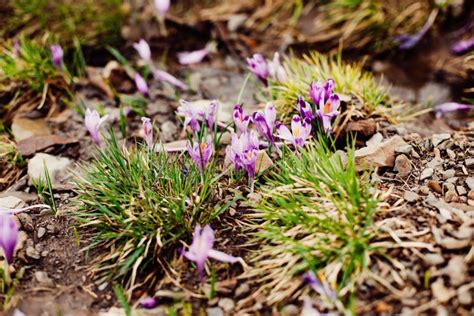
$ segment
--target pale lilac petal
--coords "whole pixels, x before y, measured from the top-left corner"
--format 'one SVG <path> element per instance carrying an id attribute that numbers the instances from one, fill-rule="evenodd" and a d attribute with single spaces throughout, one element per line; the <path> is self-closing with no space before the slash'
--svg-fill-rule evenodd
<path id="1" fill-rule="evenodd" d="M 205 49 L 202 49 L 190 52 L 184 52 L 178 53 L 178 59 L 180 64 L 185 65 L 199 63 L 209 54 L 209 50 L 207 48 L 203 48 Z"/>
<path id="2" fill-rule="evenodd" d="M 276 115 L 277 117 L 275 106 L 271 103 L 270 102 L 266 104 L 265 111 L 265 119 L 271 131 L 272 130 L 273 130 L 276 119 Z"/>
<path id="3" fill-rule="evenodd" d="M 13 215 L 0 215 L 0 245 L 3 249 L 6 261 L 10 264 L 13 262 L 14 252 L 17 243 L 19 231 L 18 227 L 12 216 Z"/>
<path id="4" fill-rule="evenodd" d="M 293 143 L 294 139 L 293 135 L 290 131 L 286 126 L 282 124 L 278 124 L 277 127 L 277 129 L 278 137 L 282 139 L 286 140 Z"/>
<path id="5" fill-rule="evenodd" d="M 137 51 L 140 56 L 140 58 L 146 62 L 150 62 L 151 60 L 151 51 L 150 47 L 146 41 L 142 39 L 137 43 L 134 43 L 133 46 Z"/>
<path id="6" fill-rule="evenodd" d="M 160 80 L 165 81 L 183 90 L 187 90 L 188 89 L 187 85 L 172 75 L 167 72 L 157 69 L 154 70 L 154 75 L 156 79 Z"/>
<path id="7" fill-rule="evenodd" d="M 88 108 L 86 111 L 85 118 L 85 125 L 90 134 L 91 137 L 95 143 L 99 146 L 101 145 L 100 137 L 99 135 L 99 131 L 101 124 L 107 119 L 107 115 L 101 118 L 96 110 L 92 111 Z"/>
<path id="8" fill-rule="evenodd" d="M 142 95 L 146 97 L 150 95 L 149 94 L 148 86 L 144 78 L 137 73 L 136 75 L 135 73 L 135 82 L 137 89 Z"/>
<path id="9" fill-rule="evenodd" d="M 310 298 L 306 296 L 304 299 L 303 307 L 302 309 L 301 316 L 320 316 L 320 315 L 319 311 L 315 308 L 314 307 L 312 302 Z"/>
<path id="10" fill-rule="evenodd" d="M 239 261 L 239 258 L 223 253 L 223 252 L 212 249 L 208 252 L 208 255 L 209 257 L 217 260 L 223 262 L 234 263 Z"/>
<path id="11" fill-rule="evenodd" d="M 287 74 L 285 69 L 281 64 L 280 60 L 280 56 L 278 52 L 275 52 L 274 55 L 273 61 L 269 62 L 268 63 L 268 67 L 269 75 L 274 81 L 281 82 L 285 82 L 287 79 Z"/>
<path id="12" fill-rule="evenodd" d="M 166 16 L 166 15 L 169 10 L 170 6 L 170 0 L 155 0 L 154 3 L 155 3 L 155 7 L 159 14 L 162 18 Z"/>
<path id="13" fill-rule="evenodd" d="M 474 110 L 474 105 L 465 104 L 453 102 L 448 102 L 435 106 L 434 109 L 436 111 L 436 115 L 439 117 L 446 113 L 453 112 L 463 111 Z"/>
<path id="14" fill-rule="evenodd" d="M 50 46 L 52 62 L 57 68 L 61 68 L 64 54 L 62 47 L 58 44 L 54 44 Z"/>
<path id="15" fill-rule="evenodd" d="M 157 299 L 153 297 L 148 296 L 140 300 L 140 306 L 146 309 L 150 309 L 156 307 L 158 304 L 158 299 Z"/>
<path id="16" fill-rule="evenodd" d="M 267 86 L 269 73 L 268 65 L 263 56 L 264 55 L 258 54 L 254 54 L 251 58 L 247 58 L 247 63 L 250 70 Z"/>

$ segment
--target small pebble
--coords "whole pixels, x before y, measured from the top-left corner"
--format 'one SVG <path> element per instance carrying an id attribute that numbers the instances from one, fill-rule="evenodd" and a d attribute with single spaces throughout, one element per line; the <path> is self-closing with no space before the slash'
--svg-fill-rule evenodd
<path id="1" fill-rule="evenodd" d="M 296 306 L 292 304 L 291 304 L 284 306 L 281 310 L 280 315 L 283 316 L 295 316 L 300 314 L 299 312 L 299 308 Z"/>
<path id="2" fill-rule="evenodd" d="M 439 265 L 444 263 L 445 261 L 444 257 L 440 254 L 435 253 L 431 253 L 424 256 L 423 259 L 427 265 L 434 266 Z"/>
<path id="3" fill-rule="evenodd" d="M 232 299 L 228 298 L 223 298 L 219 300 L 218 305 L 220 307 L 226 312 L 229 312 L 234 309 L 235 305 L 235 303 Z"/>
<path id="4" fill-rule="evenodd" d="M 444 180 L 451 178 L 455 176 L 455 170 L 453 169 L 449 169 L 447 170 L 442 173 L 443 179 L 446 179 Z"/>
<path id="5" fill-rule="evenodd" d="M 238 286 L 238 287 L 235 291 L 235 296 L 238 297 L 242 296 L 248 293 L 249 293 L 250 289 L 249 285 L 246 283 L 242 283 L 242 284 Z"/>
<path id="6" fill-rule="evenodd" d="M 431 177 L 434 173 L 434 169 L 430 168 L 427 168 L 423 170 L 420 176 L 420 180 L 423 180 Z"/>
<path id="7" fill-rule="evenodd" d="M 469 168 L 470 168 L 474 167 L 474 158 L 469 158 L 465 160 L 465 166 Z"/>
<path id="8" fill-rule="evenodd" d="M 40 254 L 38 250 L 37 250 L 33 247 L 30 246 L 26 248 L 26 255 L 31 258 L 36 259 L 40 259 Z"/>
<path id="9" fill-rule="evenodd" d="M 207 308 L 207 315 L 210 316 L 224 316 L 224 314 L 223 310 L 219 307 L 215 307 L 211 308 Z"/>
<path id="10" fill-rule="evenodd" d="M 460 195 L 466 195 L 467 193 L 467 191 L 464 186 L 456 186 L 457 193 Z"/>
<path id="11" fill-rule="evenodd" d="M 432 180 L 430 180 L 427 184 L 428 187 L 432 190 L 440 194 L 442 194 L 442 189 L 438 181 Z"/>
<path id="12" fill-rule="evenodd" d="M 451 137 L 451 135 L 447 133 L 443 133 L 441 134 L 433 134 L 432 136 L 432 140 L 433 146 L 437 146 L 444 141 L 450 139 Z"/>
<path id="13" fill-rule="evenodd" d="M 42 238 L 46 233 L 46 229 L 43 227 L 39 227 L 37 233 L 38 238 Z"/>
<path id="14" fill-rule="evenodd" d="M 419 195 L 414 192 L 409 191 L 405 191 L 404 194 L 404 199 L 409 203 L 417 201 L 419 199 Z"/>
<path id="15" fill-rule="evenodd" d="M 454 151 L 450 149 L 446 149 L 446 151 L 447 155 L 451 158 L 449 159 L 455 159 L 456 157 L 456 155 Z"/>
<path id="16" fill-rule="evenodd" d="M 472 177 L 467 177 L 465 181 L 470 190 L 474 189 L 474 178 Z"/>

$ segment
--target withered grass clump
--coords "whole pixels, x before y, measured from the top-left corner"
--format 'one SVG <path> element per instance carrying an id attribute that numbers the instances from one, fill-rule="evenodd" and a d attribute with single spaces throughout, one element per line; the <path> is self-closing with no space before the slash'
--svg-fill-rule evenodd
<path id="1" fill-rule="evenodd" d="M 311 144 L 298 152 L 284 150 L 283 159 L 276 163 L 276 168 L 266 178 L 265 183 L 256 190 L 263 197 L 258 201 L 250 204 L 255 211 L 252 217 L 256 222 L 257 238 L 264 244 L 252 261 L 256 268 L 248 273 L 249 278 L 256 281 L 260 288 L 255 294 L 265 296 L 269 305 L 281 303 L 288 299 L 301 298 L 307 292 L 298 276 L 309 270 L 317 272 L 338 292 L 340 298 L 354 291 L 355 287 L 364 277 L 364 271 L 369 265 L 372 255 L 378 252 L 383 253 L 384 248 L 374 247 L 372 243 L 377 231 L 373 221 L 381 200 L 377 192 L 369 181 L 369 173 L 359 174 L 356 168 L 353 149 L 349 149 L 347 159 L 343 162 L 341 156 L 332 152 L 323 142 Z"/>
<path id="2" fill-rule="evenodd" d="M 21 175 L 21 167 L 23 160 L 17 149 L 16 144 L 12 141 L 5 135 L 0 135 L 0 167 L 1 165 L 0 174 L 0 192 L 6 189 L 17 181 Z"/>
<path id="3" fill-rule="evenodd" d="M 186 154 L 176 157 L 162 151 L 154 152 L 138 145 L 127 148 L 119 145 L 113 137 L 106 147 L 100 150 L 96 159 L 89 165 L 85 165 L 77 182 L 76 216 L 83 225 L 93 229 L 93 237 L 88 249 L 102 249 L 105 253 L 97 258 L 96 273 L 106 278 L 111 278 L 123 283 L 127 288 L 132 288 L 136 282 L 152 283 L 163 274 L 162 266 L 166 267 L 173 257 L 182 241 L 188 241 L 196 224 L 205 225 L 209 223 L 225 210 L 232 201 L 227 201 L 219 195 L 214 162 L 207 167 L 201 180 L 200 173 L 192 164 Z"/>

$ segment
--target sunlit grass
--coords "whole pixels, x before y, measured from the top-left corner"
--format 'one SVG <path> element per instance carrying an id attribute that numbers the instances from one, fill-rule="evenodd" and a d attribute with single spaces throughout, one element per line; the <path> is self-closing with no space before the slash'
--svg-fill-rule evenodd
<path id="1" fill-rule="evenodd" d="M 270 304 L 279 303 L 291 297 L 300 290 L 301 283 L 294 278 L 306 271 L 310 270 L 321 273 L 338 292 L 341 298 L 355 290 L 355 285 L 364 274 L 362 272 L 368 267 L 370 256 L 384 250 L 370 245 L 377 232 L 373 219 L 377 211 L 380 199 L 377 192 L 370 183 L 368 173 L 359 174 L 356 168 L 353 149 L 349 148 L 347 160 L 345 164 L 339 155 L 332 152 L 328 146 L 320 142 L 311 144 L 297 153 L 284 149 L 283 159 L 276 163 L 276 168 L 265 178 L 266 182 L 256 190 L 263 198 L 249 205 L 256 210 L 253 216 L 259 231 L 258 239 L 265 244 L 253 260 L 257 268 L 251 274 L 260 278 L 261 286 L 260 290 L 267 298 Z"/>
<path id="2" fill-rule="evenodd" d="M 148 283 L 158 280 L 162 271 L 160 264 L 167 265 L 176 254 L 175 250 L 181 241 L 189 239 L 196 224 L 204 225 L 209 223 L 225 210 L 234 201 L 223 198 L 215 175 L 216 169 L 215 164 L 211 163 L 204 173 L 202 179 L 199 172 L 192 164 L 186 154 L 178 157 L 169 155 L 164 152 L 152 152 L 140 145 L 127 148 L 119 145 L 113 136 L 108 145 L 99 152 L 97 158 L 89 165 L 84 166 L 77 184 L 76 216 L 84 226 L 94 229 L 93 237 L 88 249 L 102 249 L 111 251 L 98 258 L 98 274 L 121 281 L 128 288 L 134 286 L 137 271 L 141 281 Z"/>

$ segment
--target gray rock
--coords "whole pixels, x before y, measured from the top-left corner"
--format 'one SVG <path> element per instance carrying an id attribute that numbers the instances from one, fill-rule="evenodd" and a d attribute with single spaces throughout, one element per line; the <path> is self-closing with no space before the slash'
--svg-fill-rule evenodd
<path id="1" fill-rule="evenodd" d="M 441 134 L 433 134 L 432 136 L 432 140 L 433 146 L 437 146 L 444 141 L 450 139 L 451 137 L 451 135 L 447 133 L 443 133 Z"/>
<path id="2" fill-rule="evenodd" d="M 49 277 L 47 273 L 48 272 L 40 271 L 36 271 L 35 273 L 35 277 L 36 279 L 41 285 L 46 286 L 53 286 L 53 282 Z"/>
<path id="3" fill-rule="evenodd" d="M 465 160 L 465 164 L 467 166 L 465 167 L 472 168 L 474 167 L 474 158 L 469 158 Z"/>
<path id="4" fill-rule="evenodd" d="M 224 316 L 224 314 L 223 310 L 219 307 L 215 307 L 211 308 L 207 308 L 207 315 L 210 316 Z"/>
<path id="5" fill-rule="evenodd" d="M 402 154 L 396 157 L 394 167 L 394 171 L 398 171 L 399 176 L 404 177 L 408 176 L 411 173 L 412 169 L 411 161 L 408 159 L 406 155 Z"/>
<path id="6" fill-rule="evenodd" d="M 453 169 L 449 169 L 447 170 L 442 173 L 443 179 L 446 179 L 444 180 L 451 178 L 455 176 L 455 170 Z"/>
<path id="7" fill-rule="evenodd" d="M 30 246 L 26 248 L 26 255 L 31 258 L 36 259 L 40 259 L 41 256 L 40 255 L 39 251 L 35 249 L 36 248 Z"/>
<path id="8" fill-rule="evenodd" d="M 444 161 L 443 159 L 436 157 L 434 158 L 426 164 L 426 167 L 431 168 L 438 169 L 436 168 L 441 167 Z"/>
<path id="9" fill-rule="evenodd" d="M 456 157 L 456 155 L 454 151 L 450 149 L 446 149 L 446 151 L 447 155 L 451 158 L 449 159 L 455 159 Z"/>
<path id="10" fill-rule="evenodd" d="M 395 153 L 400 154 L 410 154 L 413 148 L 411 145 L 407 144 L 407 145 L 400 146 L 396 148 L 395 149 Z"/>
<path id="11" fill-rule="evenodd" d="M 40 179 L 45 182 L 45 165 L 50 175 L 53 188 L 57 188 L 61 186 L 62 182 L 66 177 L 66 170 L 70 167 L 72 162 L 67 158 L 58 157 L 47 154 L 42 153 L 38 153 L 29 161 L 28 166 L 28 170 L 29 182 L 30 186 L 35 180 L 36 182 Z"/>
<path id="12" fill-rule="evenodd" d="M 285 306 L 281 309 L 281 316 L 294 316 L 299 315 L 299 309 L 296 305 L 290 304 Z"/>
<path id="13" fill-rule="evenodd" d="M 250 289 L 249 285 L 246 283 L 241 283 L 243 284 L 239 285 L 235 291 L 235 295 L 236 297 L 240 297 L 248 293 L 249 293 Z"/>
<path id="14" fill-rule="evenodd" d="M 13 196 L 8 196 L 0 198 L 0 208 L 9 209 L 21 208 L 25 206 L 25 202 L 21 199 L 17 197 Z"/>
<path id="15" fill-rule="evenodd" d="M 420 180 L 423 180 L 431 177 L 434 173 L 434 169 L 432 168 L 427 168 L 422 171 L 420 176 Z"/>
<path id="16" fill-rule="evenodd" d="M 474 179 L 473 177 L 469 177 L 465 180 L 467 187 L 468 185 L 469 189 L 472 189 L 470 190 L 474 189 Z"/>
<path id="17" fill-rule="evenodd" d="M 413 202 L 417 201 L 419 199 L 419 195 L 414 192 L 409 191 L 405 191 L 403 196 L 406 201 L 410 203 Z"/>
<path id="18" fill-rule="evenodd" d="M 423 258 L 426 264 L 433 266 L 439 265 L 444 263 L 445 261 L 444 257 L 440 254 L 436 253 L 432 253 L 425 255 Z"/>
<path id="19" fill-rule="evenodd" d="M 39 227 L 37 233 L 38 238 L 42 238 L 46 233 L 46 229 L 43 227 Z"/>
<path id="20" fill-rule="evenodd" d="M 160 129 L 161 131 L 160 138 L 161 136 L 161 141 L 166 142 L 167 142 L 171 141 L 175 139 L 175 135 L 178 131 L 176 124 L 170 121 L 167 121 L 162 124 Z"/>
<path id="21" fill-rule="evenodd" d="M 223 298 L 219 300 L 218 305 L 220 307 L 226 312 L 229 312 L 233 310 L 235 306 L 235 302 L 232 299 L 228 298 Z"/>

